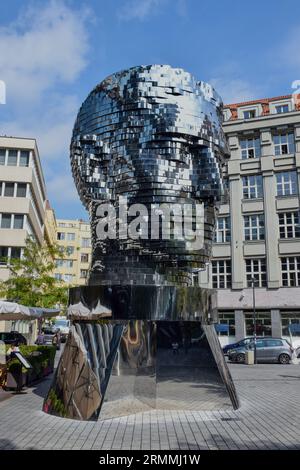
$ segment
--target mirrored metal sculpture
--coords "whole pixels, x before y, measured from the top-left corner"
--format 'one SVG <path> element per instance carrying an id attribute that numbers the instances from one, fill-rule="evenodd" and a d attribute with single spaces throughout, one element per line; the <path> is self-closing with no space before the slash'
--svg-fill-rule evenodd
<path id="1" fill-rule="evenodd" d="M 199 81 L 183 70 L 163 65 L 135 67 L 112 75 L 97 85 L 81 106 L 75 123 L 71 144 L 71 163 L 74 179 L 81 199 L 89 211 L 92 233 L 92 263 L 87 286 L 74 288 L 70 292 L 69 314 L 73 325 L 52 386 L 44 405 L 45 411 L 80 419 L 92 419 L 116 416 L 152 409 L 219 409 L 231 405 L 238 408 L 238 399 L 213 326 L 207 323 L 212 310 L 213 291 L 193 286 L 193 275 L 206 266 L 210 259 L 216 209 L 224 193 L 222 172 L 229 153 L 222 129 L 222 101 L 210 85 Z"/>

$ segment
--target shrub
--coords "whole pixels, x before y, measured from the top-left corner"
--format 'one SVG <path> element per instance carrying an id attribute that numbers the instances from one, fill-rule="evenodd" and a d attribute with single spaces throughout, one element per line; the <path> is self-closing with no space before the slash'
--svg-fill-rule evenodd
<path id="1" fill-rule="evenodd" d="M 29 372 L 28 382 L 41 378 L 45 375 L 44 371 L 46 370 L 49 372 L 53 369 L 56 350 L 56 346 L 35 346 L 37 345 L 29 346 L 21 345 L 19 348 L 22 354 L 28 361 L 32 367 Z M 16 364 L 20 364 L 17 359 L 12 359 L 8 365 L 8 372 L 12 373 L 16 368 Z M 26 369 L 23 368 L 22 371 L 26 373 Z M 7 345 L 6 349 L 9 349 L 10 346 Z"/>

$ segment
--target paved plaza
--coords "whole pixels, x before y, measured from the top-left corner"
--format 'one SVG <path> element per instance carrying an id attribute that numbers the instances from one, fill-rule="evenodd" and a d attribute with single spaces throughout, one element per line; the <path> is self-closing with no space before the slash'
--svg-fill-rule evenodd
<path id="1" fill-rule="evenodd" d="M 237 411 L 184 412 L 180 411 L 152 411 L 124 417 L 95 422 L 80 422 L 44 414 L 41 410 L 43 399 L 51 381 L 50 377 L 24 393 L 19 395 L 10 394 L 9 398 L 0 399 L 0 449 L 100 449 L 104 450 L 115 449 L 186 449 L 193 450 L 216 449 L 300 449 L 300 365 L 259 365 L 251 366 L 231 364 L 230 369 L 235 382 L 241 402 L 241 408 Z"/>

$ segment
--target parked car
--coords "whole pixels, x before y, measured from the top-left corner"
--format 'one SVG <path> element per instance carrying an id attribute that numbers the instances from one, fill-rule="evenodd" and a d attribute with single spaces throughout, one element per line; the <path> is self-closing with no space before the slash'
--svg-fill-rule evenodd
<path id="1" fill-rule="evenodd" d="M 20 345 L 27 345 L 27 341 L 25 337 L 20 333 L 16 331 L 12 331 L 10 332 L 0 332 L 0 340 L 4 342 L 6 344 L 12 344 L 17 343 Z"/>
<path id="2" fill-rule="evenodd" d="M 249 344 L 250 342 L 254 340 L 254 336 L 249 336 L 235 343 L 233 343 L 226 345 L 222 348 L 225 355 L 227 355 L 230 350 L 245 346 Z M 263 338 L 265 337 L 257 336 L 257 339 Z"/>
<path id="3" fill-rule="evenodd" d="M 287 340 L 280 338 L 273 338 L 270 337 L 266 338 L 261 338 L 257 339 L 256 344 L 256 350 L 257 362 L 277 362 L 283 364 L 288 364 L 292 358 L 292 355 L 294 351 L 290 344 Z M 254 350 L 254 341 L 250 341 L 247 345 L 232 349 L 228 353 L 228 357 L 230 361 L 241 363 L 245 362 L 245 356 L 247 350 Z"/>
<path id="4" fill-rule="evenodd" d="M 297 347 L 295 353 L 296 351 L 296 357 L 299 358 L 300 358 L 300 347 Z"/>
<path id="5" fill-rule="evenodd" d="M 56 317 L 54 325 L 55 328 L 59 329 L 62 343 L 66 342 L 66 340 L 68 336 L 70 328 L 70 320 L 69 320 L 65 317 Z"/>
<path id="6" fill-rule="evenodd" d="M 35 343 L 38 345 L 46 345 L 44 346 L 51 345 L 56 346 L 57 350 L 60 350 L 61 344 L 61 342 L 60 331 L 51 327 L 43 327 L 42 330 L 41 334 L 39 334 Z"/>

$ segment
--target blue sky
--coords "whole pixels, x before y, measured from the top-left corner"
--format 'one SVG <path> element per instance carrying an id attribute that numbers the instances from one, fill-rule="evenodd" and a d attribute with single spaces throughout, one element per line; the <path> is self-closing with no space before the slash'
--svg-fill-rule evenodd
<path id="1" fill-rule="evenodd" d="M 211 82 L 227 103 L 263 97 L 288 94 L 292 92 L 291 83 L 300 78 L 300 1 L 254 0 L 247 2 L 231 0 L 222 1 L 182 0 L 89 0 L 85 1 L 67 0 L 38 0 L 25 2 L 21 0 L 11 0 L 1 4 L 0 21 L 0 79 L 7 83 L 7 104 L 0 106 L 0 134 L 33 137 L 37 138 L 46 180 L 49 200 L 56 212 L 57 217 L 72 218 L 87 218 L 74 187 L 69 166 L 69 144 L 72 127 L 80 104 L 95 85 L 112 72 L 135 65 L 157 63 L 181 67 L 193 73 L 198 79 Z"/>

